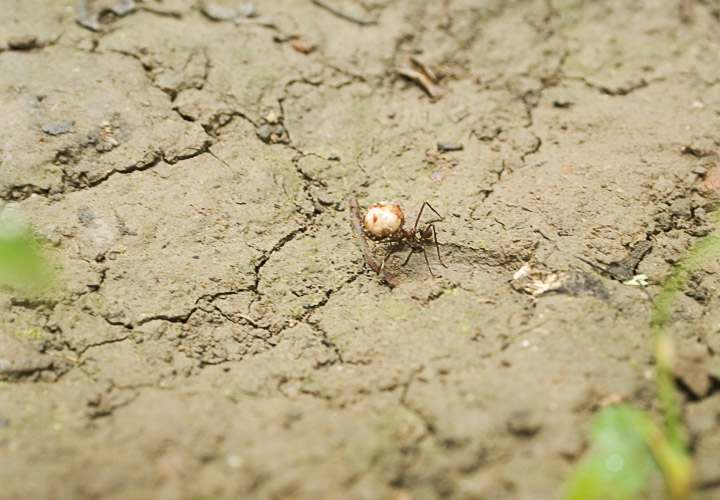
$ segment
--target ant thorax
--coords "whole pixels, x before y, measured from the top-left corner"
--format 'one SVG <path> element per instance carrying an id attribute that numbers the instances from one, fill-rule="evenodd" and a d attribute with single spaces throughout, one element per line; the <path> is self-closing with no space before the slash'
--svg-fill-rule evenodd
<path id="1" fill-rule="evenodd" d="M 367 211 L 364 220 L 364 228 L 368 237 L 374 240 L 381 240 L 393 236 L 401 229 L 404 223 L 404 215 L 399 205 L 392 202 L 383 201 L 370 206 Z"/>

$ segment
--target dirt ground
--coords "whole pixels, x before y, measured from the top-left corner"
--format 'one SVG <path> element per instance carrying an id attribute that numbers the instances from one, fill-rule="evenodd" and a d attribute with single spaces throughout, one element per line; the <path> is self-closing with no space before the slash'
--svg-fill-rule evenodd
<path id="1" fill-rule="evenodd" d="M 236 1 L 148 0 L 122 11 L 133 2 L 95 1 L 79 26 L 73 0 L 4 0 L 0 17 L 0 194 L 5 201 L 0 217 L 27 222 L 52 248 L 59 277 L 40 299 L 0 293 L 0 497 L 10 499 L 312 499 L 556 499 L 587 448 L 587 423 L 600 406 L 622 400 L 658 416 L 650 340 L 650 301 L 643 289 L 621 283 L 643 273 L 651 296 L 690 246 L 709 233 L 720 182 L 720 3 L 716 0 L 442 0 L 297 0 L 257 2 L 252 18 Z M 696 499 L 720 499 L 720 263 L 709 262 L 696 274 L 676 306 L 672 327 L 680 361 L 677 373 L 697 476 Z M 348 199 L 355 194 L 362 207 L 389 198 L 401 204 L 411 225 L 424 200 L 445 217 L 436 224 L 445 269 L 427 245 L 433 279 L 420 253 L 403 266 L 404 251 L 386 264 L 400 284 L 394 289 L 367 267 L 358 238 L 353 237 Z M 412 57 L 436 70 L 444 95 L 432 98 L 418 84 L 397 75 Z M 463 145 L 461 151 L 438 151 L 437 142 Z"/>

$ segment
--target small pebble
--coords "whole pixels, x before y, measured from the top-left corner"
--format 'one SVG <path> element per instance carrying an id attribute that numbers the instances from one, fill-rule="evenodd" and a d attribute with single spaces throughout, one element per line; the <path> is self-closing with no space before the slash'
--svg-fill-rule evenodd
<path id="1" fill-rule="evenodd" d="M 237 12 L 240 16 L 247 17 L 254 17 L 256 14 L 255 9 L 253 4 L 239 4 L 237 7 Z"/>
<path id="2" fill-rule="evenodd" d="M 437 142 L 437 147 L 438 151 L 443 152 L 456 151 L 460 151 L 464 149 L 464 146 L 461 144 L 457 144 L 441 142 Z"/>
<path id="3" fill-rule="evenodd" d="M 542 422 L 531 412 L 527 410 L 520 410 L 511 415 L 507 422 L 508 431 L 514 435 L 521 437 L 528 437 L 537 433 L 542 428 Z"/>
<path id="4" fill-rule="evenodd" d="M 201 6 L 201 10 L 204 15 L 210 19 L 214 21 L 226 21 L 231 20 L 238 16 L 238 12 L 231 8 L 229 8 L 213 3 L 208 3 L 204 2 Z"/>
<path id="5" fill-rule="evenodd" d="M 291 40 L 291 46 L 297 51 L 304 54 L 308 54 L 314 50 L 314 46 L 313 45 L 301 40 Z"/>
<path id="6" fill-rule="evenodd" d="M 562 99 L 557 99 L 553 101 L 553 106 L 557 108 L 567 108 L 571 107 L 574 103 L 573 101 L 567 98 L 560 98 Z"/>
<path id="7" fill-rule="evenodd" d="M 42 130 L 46 133 L 53 136 L 61 135 L 69 132 L 75 123 L 75 120 L 65 120 L 60 122 L 54 123 L 47 123 L 42 126 Z"/>
<path id="8" fill-rule="evenodd" d="M 38 43 L 37 36 L 33 35 L 26 35 L 22 36 L 13 37 L 7 40 L 8 47 L 12 50 L 30 50 L 38 47 Z"/>

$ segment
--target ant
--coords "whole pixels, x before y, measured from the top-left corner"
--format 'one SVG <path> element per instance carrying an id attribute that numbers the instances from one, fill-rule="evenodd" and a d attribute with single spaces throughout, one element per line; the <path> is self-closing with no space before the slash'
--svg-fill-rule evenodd
<path id="1" fill-rule="evenodd" d="M 364 232 L 367 237 L 376 242 L 389 242 L 396 243 L 389 250 L 382 263 L 380 270 L 384 269 L 385 264 L 390 256 L 403 248 L 406 243 L 410 246 L 410 252 L 402 265 L 405 266 L 415 251 L 422 251 L 431 276 L 434 277 L 423 242 L 433 237 L 436 247 L 438 258 L 441 264 L 447 268 L 441 259 L 435 227 L 432 223 L 418 230 L 418 225 L 423 211 L 426 206 L 436 214 L 442 222 L 443 218 L 427 201 L 422 204 L 412 230 L 402 228 L 405 220 L 402 210 L 398 204 L 391 202 L 383 201 L 369 207 L 364 218 Z"/>

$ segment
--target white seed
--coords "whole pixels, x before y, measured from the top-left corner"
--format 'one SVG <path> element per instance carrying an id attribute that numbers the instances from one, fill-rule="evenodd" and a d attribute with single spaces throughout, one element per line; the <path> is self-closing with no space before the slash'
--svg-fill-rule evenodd
<path id="1" fill-rule="evenodd" d="M 404 215 L 399 205 L 391 202 L 384 201 L 375 204 L 369 207 L 365 216 L 364 221 L 365 230 L 371 238 L 382 239 L 387 237 L 398 231 L 402 226 L 404 222 Z"/>

